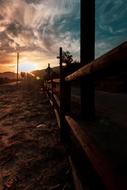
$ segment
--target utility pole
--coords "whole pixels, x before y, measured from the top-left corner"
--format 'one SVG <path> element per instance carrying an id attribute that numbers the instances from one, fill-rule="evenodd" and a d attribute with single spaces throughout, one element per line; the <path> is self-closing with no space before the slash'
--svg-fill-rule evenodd
<path id="1" fill-rule="evenodd" d="M 18 76 L 19 68 L 19 52 L 17 52 L 17 84 L 18 86 L 19 74 Z"/>

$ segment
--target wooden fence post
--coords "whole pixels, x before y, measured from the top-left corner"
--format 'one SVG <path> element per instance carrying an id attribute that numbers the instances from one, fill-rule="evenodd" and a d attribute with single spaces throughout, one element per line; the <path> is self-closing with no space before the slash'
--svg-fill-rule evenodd
<path id="1" fill-rule="evenodd" d="M 66 84 L 65 86 L 65 79 L 64 79 L 65 77 L 63 72 L 62 59 L 62 49 L 60 46 L 60 57 L 59 55 L 60 63 L 60 119 L 61 135 L 61 141 L 66 142 L 68 141 L 69 137 L 69 127 L 68 129 L 67 124 L 65 120 L 65 115 L 69 110 L 70 109 L 69 106 L 67 108 L 68 101 L 67 103 L 67 98 L 66 94 L 68 90 L 69 93 L 69 90 L 67 86 Z"/>
<path id="2" fill-rule="evenodd" d="M 95 33 L 95 0 L 81 0 L 81 66 L 82 66 L 90 62 L 94 59 Z M 86 77 L 81 79 L 81 111 L 83 118 L 87 119 L 91 119 L 94 117 L 95 113 L 94 91 L 94 86 L 93 82 L 92 77 Z"/>
<path id="3" fill-rule="evenodd" d="M 52 96 L 52 100 L 53 98 L 53 93 L 54 95 L 53 86 L 53 78 L 51 76 L 51 86 Z"/>

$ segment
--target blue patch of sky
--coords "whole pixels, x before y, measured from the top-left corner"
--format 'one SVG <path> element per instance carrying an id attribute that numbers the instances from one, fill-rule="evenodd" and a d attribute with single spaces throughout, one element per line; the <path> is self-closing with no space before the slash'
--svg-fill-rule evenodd
<path id="1" fill-rule="evenodd" d="M 113 48 L 123 42 L 127 40 L 127 2 L 126 4 L 125 0 L 118 0 L 112 1 L 114 0 L 108 0 L 104 2 L 101 1 L 103 0 L 96 0 L 96 33 L 95 37 L 96 41 L 96 57 L 97 57 L 103 54 L 109 50 Z"/>
<path id="2" fill-rule="evenodd" d="M 67 14 L 61 16 L 57 21 L 56 26 L 59 25 L 61 25 L 61 32 L 66 32 L 68 31 L 72 33 L 73 37 L 79 38 L 80 36 L 80 0 L 72 0 L 72 6 L 70 3 L 70 7 L 67 7 L 65 8 L 67 9 L 69 8 L 70 10 L 71 11 Z"/>
<path id="3" fill-rule="evenodd" d="M 71 32 L 72 36 L 72 37 L 77 38 L 81 37 L 80 36 L 80 18 L 74 19 L 74 17 L 72 16 L 68 18 L 69 17 L 63 16 L 65 17 L 59 18 L 59 20 L 55 23 L 55 27 L 57 27 L 61 30 L 59 32 L 65 33 L 66 32 Z"/>
<path id="4" fill-rule="evenodd" d="M 95 47 L 95 51 L 96 57 L 97 57 L 103 54 L 113 48 L 117 46 L 121 43 L 127 40 L 127 5 L 126 0 L 108 0 L 104 1 L 100 0 L 95 0 L 96 6 L 96 24 L 95 43 L 96 43 Z M 67 9 L 69 8 L 70 12 L 68 12 L 62 15 L 58 18 L 56 20 L 54 24 L 54 29 L 56 29 L 57 38 L 59 38 L 60 34 L 63 34 L 70 31 L 72 39 L 79 39 L 80 41 L 80 0 L 75 0 L 73 5 L 69 7 L 64 7 Z M 69 5 L 69 3 L 66 4 Z"/>
<path id="5" fill-rule="evenodd" d="M 96 24 L 95 43 L 96 43 L 95 47 L 95 51 L 96 57 L 97 57 L 105 53 L 113 48 L 117 46 L 121 43 L 127 40 L 127 5 L 126 0 L 108 0 L 104 1 L 100 0 L 95 0 L 96 6 Z M 60 18 L 57 21 L 56 26 L 60 26 L 61 25 L 59 32 L 60 32 L 64 33 L 68 31 L 72 34 L 72 38 L 79 39 L 80 39 L 80 1 L 78 0 L 79 1 L 75 1 L 76 3 L 74 7 L 73 5 L 73 11 L 69 13 L 71 14 L 64 15 Z"/>

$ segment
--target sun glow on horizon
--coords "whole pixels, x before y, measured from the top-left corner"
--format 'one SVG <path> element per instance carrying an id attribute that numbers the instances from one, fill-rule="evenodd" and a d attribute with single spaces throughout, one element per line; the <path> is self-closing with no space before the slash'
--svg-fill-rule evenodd
<path id="1" fill-rule="evenodd" d="M 20 62 L 19 65 L 19 72 L 31 72 L 31 71 L 40 69 L 40 67 L 38 63 L 34 63 L 29 61 L 22 61 L 24 62 Z"/>
<path id="2" fill-rule="evenodd" d="M 59 65 L 58 60 L 55 56 L 50 57 L 52 56 L 45 55 L 41 52 L 35 51 L 31 52 L 21 52 L 19 53 L 19 57 L 18 72 L 28 72 L 28 73 L 35 70 L 39 70 L 46 69 L 46 67 L 47 69 L 49 62 L 51 67 L 54 67 Z M 13 72 L 17 73 L 17 53 L 15 52 L 11 52 L 13 53 L 0 54 L 1 65 L 0 66 L 0 72 Z"/>

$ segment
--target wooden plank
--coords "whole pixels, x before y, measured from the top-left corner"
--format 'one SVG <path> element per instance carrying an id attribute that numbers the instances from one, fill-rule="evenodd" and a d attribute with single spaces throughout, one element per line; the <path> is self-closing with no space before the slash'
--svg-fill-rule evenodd
<path id="1" fill-rule="evenodd" d="M 85 131 L 84 129 L 80 128 L 80 127 L 76 121 L 69 116 L 65 116 L 66 120 L 68 123 L 70 127 L 73 134 L 78 141 L 84 152 L 87 156 L 91 163 L 97 174 L 103 182 L 107 190 L 119 190 L 122 188 L 119 188 L 118 180 L 114 174 L 112 168 L 108 162 L 107 164 L 107 162 L 103 156 L 97 149 L 96 147 L 91 141 L 89 137 Z"/>
<path id="2" fill-rule="evenodd" d="M 56 102 L 58 107 L 60 108 L 60 101 L 58 97 L 54 94 L 53 93 L 53 98 L 54 98 Z"/>
<path id="3" fill-rule="evenodd" d="M 108 76 L 108 71 L 109 73 L 111 69 L 111 75 L 114 72 L 119 71 L 123 69 L 127 68 L 127 63 L 126 65 L 127 59 L 127 41 L 117 47 L 113 49 L 107 53 L 98 58 L 94 60 L 88 64 L 84 66 L 75 72 L 65 78 L 66 81 L 71 81 L 81 77 L 87 76 L 91 74 L 94 74 L 96 76 L 102 73 L 103 74 L 107 74 Z"/>
<path id="4" fill-rule="evenodd" d="M 81 34 L 80 36 L 81 40 L 81 45 L 80 52 L 81 50 L 80 56 L 81 54 L 81 59 L 80 61 L 82 66 L 85 65 L 90 62 L 94 59 L 95 45 L 95 0 L 81 0 Z"/>
<path id="5" fill-rule="evenodd" d="M 61 134 L 60 132 L 61 137 L 61 141 L 67 143 L 67 142 L 69 138 L 69 133 L 68 128 L 65 121 L 65 117 L 66 105 L 67 102 L 66 97 L 66 93 L 65 82 L 64 78 L 63 65 L 63 57 L 62 48 L 60 47 L 59 55 L 60 61 L 60 122 Z"/>
<path id="6" fill-rule="evenodd" d="M 93 60 L 94 60 L 95 48 L 95 0 L 81 0 L 81 40 L 81 49 L 80 47 L 81 54 L 80 52 L 81 56 L 80 62 L 81 66 L 87 65 L 87 64 Z M 92 78 L 87 78 L 87 81 L 86 78 L 82 78 L 80 81 L 81 89 L 80 87 L 81 95 L 81 117 L 87 120 L 93 119 L 93 118 L 95 114 L 95 110 L 94 93 L 94 84 Z"/>
<path id="7" fill-rule="evenodd" d="M 60 127 L 60 118 L 57 110 L 54 108 L 54 110 L 56 117 L 58 125 L 59 129 Z"/>
<path id="8" fill-rule="evenodd" d="M 50 99 L 49 100 L 51 105 L 54 109 L 55 114 L 57 121 L 58 126 L 60 129 L 60 117 L 57 110 L 54 106 L 54 102 Z"/>
<path id="9" fill-rule="evenodd" d="M 60 83 L 60 79 L 58 77 L 57 79 L 53 79 L 54 84 L 55 83 L 59 83 L 58 84 Z"/>
<path id="10" fill-rule="evenodd" d="M 54 101 L 50 100 L 49 99 L 51 106 L 53 106 L 53 102 Z"/>
<path id="11" fill-rule="evenodd" d="M 71 167 L 73 180 L 74 185 L 75 189 L 76 190 L 84 190 L 84 189 L 81 182 L 79 177 L 77 173 L 77 171 L 74 164 L 73 163 L 73 162 L 70 156 L 68 156 L 68 159 Z"/>
<path id="12" fill-rule="evenodd" d="M 65 103 L 64 98 L 65 89 L 64 86 L 65 82 L 64 80 L 63 65 L 62 59 L 63 53 L 61 46 L 60 49 L 59 53 L 60 63 L 60 126 L 61 132 L 60 130 L 61 134 L 60 132 L 61 140 L 63 142 L 67 141 L 65 140 L 66 136 L 66 131 L 67 131 L 65 123 L 65 116 L 64 118 L 65 114 L 65 108 L 64 101 Z"/>

